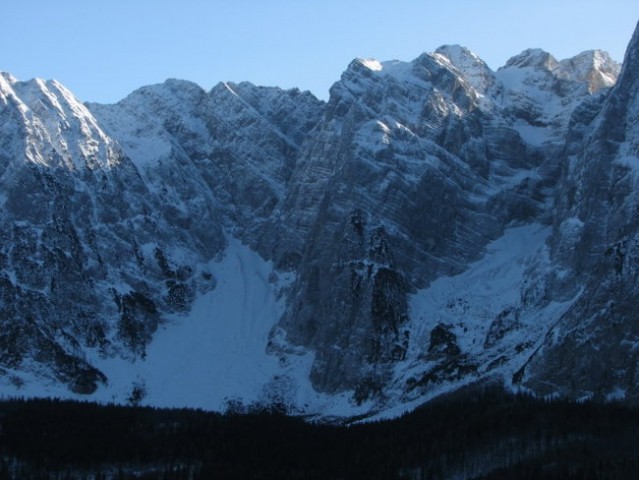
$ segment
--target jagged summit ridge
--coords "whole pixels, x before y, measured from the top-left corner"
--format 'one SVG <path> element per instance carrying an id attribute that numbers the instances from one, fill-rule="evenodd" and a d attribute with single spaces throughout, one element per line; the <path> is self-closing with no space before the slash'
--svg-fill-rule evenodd
<path id="1" fill-rule="evenodd" d="M 110 168 L 117 159 L 114 143 L 107 137 L 85 105 L 78 101 L 71 92 L 55 80 L 49 81 L 34 79 L 27 82 L 20 82 L 9 75 L 3 75 L 1 90 L 6 113 L 12 116 L 12 122 L 6 122 L 7 127 L 14 126 L 22 129 L 25 152 L 25 159 L 31 162 L 51 166 L 63 166 L 69 169 L 81 168 L 86 165 L 90 168 Z M 72 130 L 77 133 L 73 139 L 62 139 L 61 130 Z M 52 117 L 60 119 L 52 122 Z"/>
<path id="2" fill-rule="evenodd" d="M 603 88 L 611 87 L 615 84 L 620 72 L 621 65 L 611 59 L 607 52 L 600 50 L 585 51 L 572 58 L 561 60 L 560 64 L 562 68 L 561 72 L 569 78 L 579 81 L 586 81 L 590 92 L 593 93 Z"/>
<path id="3" fill-rule="evenodd" d="M 523 68 L 529 67 L 543 69 L 551 71 L 557 68 L 559 63 L 554 56 L 540 48 L 532 48 L 525 50 L 519 54 L 510 58 L 502 68 L 514 67 Z"/>
<path id="4" fill-rule="evenodd" d="M 434 54 L 439 58 L 444 58 L 450 62 L 462 75 L 465 80 L 473 87 L 478 94 L 485 94 L 494 84 L 494 77 L 493 73 L 488 66 L 479 56 L 468 49 L 459 45 L 447 45 L 439 47 Z"/>
<path id="5" fill-rule="evenodd" d="M 9 227 L 0 238 L 1 297 L 0 381 L 14 392 L 30 392 L 45 384 L 59 395 L 61 384 L 80 394 L 123 401 L 145 385 L 149 404 L 177 401 L 163 392 L 174 381 L 193 394 L 181 403 L 223 410 L 227 402 L 278 402 L 297 412 L 345 415 L 417 403 L 468 383 L 498 379 L 510 386 L 548 393 L 549 370 L 562 371 L 554 391 L 577 397 L 592 389 L 634 396 L 633 382 L 602 384 L 600 378 L 556 368 L 558 357 L 580 348 L 548 338 L 563 339 L 558 324 L 573 328 L 583 307 L 578 293 L 596 283 L 570 251 L 607 255 L 591 246 L 609 243 L 621 266 L 610 260 L 592 261 L 596 271 L 632 271 L 628 243 L 634 227 L 621 213 L 603 223 L 625 231 L 623 239 L 597 229 L 607 206 L 580 202 L 582 196 L 608 198 L 596 189 L 603 178 L 618 181 L 633 163 L 634 70 L 625 65 L 619 85 L 613 86 L 620 68 L 605 54 L 594 50 L 560 62 L 541 50 L 526 50 L 495 72 L 465 47 L 449 44 L 409 62 L 357 59 L 350 63 L 325 103 L 306 92 L 227 82 L 206 90 L 190 82 L 174 80 L 139 89 L 115 105 L 81 104 L 57 82 L 24 82 L 2 74 L 0 159 L 2 163 L 3 223 Z M 584 146 L 594 137 L 602 144 L 621 132 L 623 156 Z M 225 394 L 212 390 L 225 370 L 234 372 Z M 618 198 L 625 212 L 632 192 L 629 182 Z M 626 119 L 613 133 L 613 117 Z M 612 355 L 607 369 L 619 364 Z M 602 164 L 590 172 L 582 166 Z M 212 362 L 206 371 L 197 364 Z"/>
<path id="6" fill-rule="evenodd" d="M 600 50 L 591 50 L 582 52 L 576 56 L 559 61 L 549 53 L 539 49 L 529 49 L 516 56 L 509 59 L 503 68 L 530 68 L 548 71 L 556 77 L 586 84 L 590 93 L 594 93 L 600 89 L 613 86 L 620 72 L 621 65 L 612 59 L 607 52 Z"/>

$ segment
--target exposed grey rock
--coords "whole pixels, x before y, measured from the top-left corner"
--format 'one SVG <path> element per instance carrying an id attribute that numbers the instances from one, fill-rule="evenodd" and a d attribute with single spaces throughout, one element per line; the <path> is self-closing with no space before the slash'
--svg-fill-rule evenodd
<path id="1" fill-rule="evenodd" d="M 627 399 L 637 396 L 636 277 L 637 213 L 639 40 L 635 34 L 622 69 L 603 52 L 591 51 L 560 61 L 540 50 L 526 50 L 495 73 L 470 50 L 448 45 L 408 62 L 355 59 L 332 88 L 327 104 L 304 92 L 221 82 L 208 93 L 193 83 L 175 80 L 139 89 L 116 105 L 81 104 L 57 82 L 19 82 L 8 74 L 0 74 L 0 215 L 5 226 L 0 235 L 0 366 L 14 372 L 29 369 L 66 384 L 75 393 L 90 394 L 109 380 L 87 360 L 89 349 L 104 357 L 140 358 L 169 313 L 188 313 L 196 297 L 216 287 L 207 263 L 224 254 L 228 235 L 235 236 L 282 271 L 294 272 L 294 282 L 284 291 L 286 307 L 267 348 L 283 362 L 299 349 L 315 353 L 309 380 L 316 390 L 330 394 L 351 391 L 356 402 L 427 398 L 440 389 L 497 376 L 542 394 L 605 395 L 623 391 Z M 438 279 L 461 274 L 491 253 L 486 248 L 508 228 L 527 224 L 552 225 L 550 240 L 525 261 L 518 297 L 492 312 L 461 292 L 449 300 L 441 317 L 416 318 L 411 299 Z M 278 387 L 294 390 L 290 379 L 282 376 L 264 386 L 269 398 L 281 398 Z"/>
<path id="2" fill-rule="evenodd" d="M 3 225 L 2 249 L 2 363 L 17 369 L 34 359 L 50 376 L 68 384 L 74 392 L 92 393 L 95 382 L 106 382 L 104 375 L 86 363 L 83 348 L 98 348 L 103 356 L 144 357 L 145 348 L 165 313 L 188 310 L 195 295 L 215 286 L 206 279 L 206 262 L 222 252 L 225 242 L 221 229 L 230 223 L 240 231 L 247 230 L 244 209 L 256 215 L 249 217 L 252 226 L 276 203 L 290 170 L 296 144 L 234 93 L 228 103 L 188 82 L 168 81 L 162 85 L 140 89 L 119 104 L 110 106 L 91 105 L 94 115 L 57 82 L 34 81 L 23 83 L 3 74 L 1 86 L 2 156 Z M 300 96 L 300 109 L 321 106 L 321 102 L 295 91 L 281 93 L 272 91 L 275 118 Z M 248 132 L 238 133 L 238 126 L 231 126 L 233 109 L 247 110 L 244 116 Z M 262 149 L 245 150 L 246 143 L 256 136 L 256 129 L 262 132 Z M 288 133 L 299 136 L 305 126 L 298 124 Z M 272 164 L 258 169 L 262 154 Z M 261 183 L 265 191 L 244 194 Z M 208 113 L 217 103 L 217 118 Z M 260 120 L 264 126 L 250 126 Z M 236 178 L 246 181 L 243 188 Z"/>
<path id="3" fill-rule="evenodd" d="M 584 79 L 560 78 L 551 70 L 560 65 L 547 54 L 525 52 L 519 61 L 513 60 L 497 75 L 467 49 L 448 46 L 409 63 L 354 60 L 332 91 L 324 117 L 305 142 L 283 210 L 288 212 L 285 233 L 294 232 L 295 242 L 282 241 L 284 258 L 295 258 L 298 278 L 289 298 L 289 307 L 281 323 L 292 343 L 311 346 L 317 353 L 312 379 L 316 388 L 333 392 L 372 382 L 369 371 L 376 371 L 381 386 L 389 380 L 380 372 L 387 359 L 397 361 L 392 352 L 403 351 L 410 340 L 404 303 L 411 289 L 425 287 L 438 276 L 458 273 L 481 254 L 483 247 L 511 222 L 550 221 L 552 196 L 558 172 L 561 136 L 566 134 L 571 110 L 590 96 Z M 371 342 L 363 342 L 368 333 L 378 337 L 371 298 L 360 293 L 372 291 L 378 262 L 371 258 L 367 241 L 373 232 L 383 232 L 389 260 L 381 266 L 390 269 L 397 280 L 391 296 L 395 300 L 389 317 L 406 320 L 393 322 L 391 342 L 373 344 L 384 352 L 371 352 Z M 546 98 L 563 108 L 541 113 L 543 122 L 525 117 L 530 111 L 528 102 L 543 102 Z M 541 129 L 546 136 L 546 127 L 553 127 L 545 145 L 529 137 L 527 129 Z M 509 72 L 518 79 L 506 82 Z M 353 225 L 358 225 L 358 236 L 353 231 Z"/>
<path id="4" fill-rule="evenodd" d="M 533 356 L 521 375 L 522 383 L 541 393 L 556 392 L 573 397 L 593 396 L 604 398 L 611 395 L 636 402 L 639 395 L 636 376 L 638 319 L 636 315 L 637 281 L 637 244 L 639 224 L 637 214 L 637 176 L 639 136 L 636 119 L 638 103 L 639 73 L 639 29 L 631 40 L 617 84 L 608 94 L 586 104 L 575 114 L 569 136 L 563 172 L 558 187 L 557 211 L 551 245 L 553 257 L 557 266 L 567 272 L 560 285 L 559 295 L 567 288 L 581 293 L 571 309 L 558 320 L 541 349 Z"/>

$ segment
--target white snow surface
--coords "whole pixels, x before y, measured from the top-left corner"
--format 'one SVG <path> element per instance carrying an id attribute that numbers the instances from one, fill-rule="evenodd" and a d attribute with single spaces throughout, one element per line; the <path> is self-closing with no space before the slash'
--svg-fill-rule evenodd
<path id="1" fill-rule="evenodd" d="M 626 155 L 619 158 L 615 159 L 616 164 L 622 165 L 627 167 L 635 173 L 639 173 L 639 157 L 637 156 Z"/>
<path id="2" fill-rule="evenodd" d="M 214 289 L 198 297 L 187 315 L 172 315 L 159 327 L 147 349 L 145 359 L 105 358 L 96 350 L 86 351 L 86 359 L 108 377 L 108 383 L 89 396 L 74 394 L 58 382 L 29 372 L 37 372 L 37 365 L 0 377 L 0 397 L 52 397 L 127 404 L 135 387 L 142 387 L 146 393 L 139 404 L 159 407 L 198 408 L 214 411 L 225 411 L 231 403 L 246 407 L 280 403 L 286 405 L 291 413 L 343 417 L 365 412 L 369 405 L 354 406 L 351 392 L 329 396 L 315 391 L 310 384 L 309 375 L 314 358 L 313 353 L 299 347 L 290 346 L 287 354 L 274 355 L 267 353 L 270 332 L 283 312 L 284 307 L 283 292 L 294 278 L 292 274 L 275 273 L 272 264 L 235 239 L 229 237 L 229 244 L 221 260 L 210 263 L 210 270 L 218 281 Z"/>
<path id="3" fill-rule="evenodd" d="M 287 345 L 283 332 L 272 330 L 284 310 L 284 293 L 294 279 L 293 275 L 274 272 L 272 264 L 232 237 L 222 258 L 207 265 L 217 280 L 216 288 L 199 296 L 188 315 L 170 315 L 154 335 L 144 359 L 105 358 L 96 350 L 86 351 L 86 359 L 108 377 L 108 383 L 89 396 L 74 394 L 58 382 L 38 374 L 38 364 L 0 377 L 0 397 L 53 397 L 123 404 L 130 403 L 133 390 L 139 386 L 146 392 L 139 404 L 159 407 L 198 408 L 213 411 L 264 406 L 279 403 L 285 405 L 290 413 L 328 418 L 342 418 L 368 414 L 366 421 L 397 417 L 431 399 L 483 378 L 499 378 L 508 386 L 513 375 L 541 343 L 555 320 L 569 308 L 573 300 L 528 309 L 521 304 L 521 293 L 531 267 L 549 268 L 545 243 L 551 228 L 533 224 L 509 228 L 503 236 L 487 245 L 484 256 L 459 275 L 439 278 L 410 297 L 410 346 L 405 360 L 397 363 L 384 401 L 371 400 L 356 406 L 351 390 L 334 396 L 313 390 L 309 376 L 314 357 L 313 352 L 298 346 Z M 451 328 L 461 352 L 479 366 L 478 374 L 430 385 L 427 391 L 407 392 L 405 386 L 409 378 L 418 378 L 436 367 L 437 361 L 425 359 L 431 332 L 439 323 Z M 495 318 L 506 310 L 517 308 L 521 314 L 515 325 L 494 346 L 486 347 L 484 341 Z M 268 341 L 279 343 L 278 355 L 267 352 Z M 496 366 L 488 367 L 497 359 Z"/>
<path id="4" fill-rule="evenodd" d="M 382 64 L 377 60 L 375 59 L 371 59 L 367 58 L 365 59 L 361 59 L 361 61 L 362 65 L 374 71 L 381 71 L 383 68 Z"/>
<path id="5" fill-rule="evenodd" d="M 96 350 L 86 351 L 87 360 L 108 376 L 108 383 L 89 396 L 73 394 L 60 382 L 37 375 L 37 365 L 0 377 L 1 396 L 68 398 L 127 404 L 136 385 L 144 389 L 145 394 L 140 403 L 157 407 L 200 408 L 213 411 L 226 411 L 232 403 L 240 408 L 278 403 L 286 405 L 290 413 L 342 418 L 374 412 L 366 421 L 396 417 L 435 397 L 487 376 L 499 376 L 506 383 L 543 339 L 550 326 L 549 319 L 557 319 L 573 302 L 552 302 L 543 308 L 523 309 L 518 325 L 490 349 L 482 344 L 493 320 L 504 310 L 521 307 L 521 293 L 527 270 L 534 264 L 547 262 L 545 241 L 550 233 L 550 227 L 535 224 L 509 228 L 503 236 L 488 245 L 484 256 L 459 275 L 439 278 L 410 297 L 410 344 L 406 359 L 396 364 L 387 398 L 381 403 L 369 401 L 357 406 L 353 401 L 353 391 L 331 396 L 316 392 L 310 384 L 309 375 L 314 357 L 311 351 L 291 345 L 276 355 L 267 352 L 268 341 L 287 343 L 280 332 L 271 333 L 284 308 L 284 292 L 293 280 L 293 274 L 275 273 L 272 264 L 232 237 L 222 259 L 210 262 L 208 267 L 218 281 L 215 288 L 197 298 L 189 315 L 170 315 L 154 335 L 144 359 L 105 358 Z M 435 362 L 425 360 L 423 355 L 428 349 L 430 332 L 438 323 L 450 326 L 460 350 L 482 366 L 477 375 L 429 386 L 427 393 L 407 394 L 404 389 L 408 378 L 422 375 L 434 367 Z M 504 354 L 510 357 L 490 372 L 486 366 Z M 519 345 L 520 353 L 513 355 Z"/>
<path id="6" fill-rule="evenodd" d="M 552 228 L 537 224 L 511 227 L 499 238 L 487 245 L 484 256 L 458 275 L 441 277 L 432 282 L 430 286 L 415 293 L 410 300 L 410 344 L 406 359 L 395 366 L 395 384 L 401 401 L 380 411 L 365 421 L 397 417 L 431 399 L 483 378 L 498 378 L 508 387 L 517 390 L 511 383 L 513 374 L 524 364 L 531 354 L 542 342 L 553 321 L 557 319 L 570 307 L 574 299 L 564 302 L 551 302 L 541 308 L 527 308 L 522 304 L 521 297 L 529 269 L 539 265 L 542 270 L 549 267 L 545 243 Z M 419 378 L 436 367 L 437 362 L 428 360 L 423 356 L 428 350 L 431 330 L 439 324 L 449 326 L 462 353 L 480 367 L 477 373 L 439 384 L 431 384 L 425 394 L 399 394 L 409 378 Z M 487 347 L 484 343 L 492 322 L 504 311 L 519 309 L 519 321 L 493 346 Z"/>
<path id="7" fill-rule="evenodd" d="M 462 351 L 481 354 L 485 348 L 476 340 L 485 338 L 488 328 L 497 315 L 506 309 L 519 306 L 522 286 L 526 269 L 539 251 L 544 248 L 545 240 L 550 234 L 550 228 L 535 224 L 508 229 L 503 236 L 489 244 L 486 248 L 484 257 L 471 265 L 466 271 L 458 275 L 438 278 L 427 288 L 412 296 L 410 307 L 412 312 L 413 330 L 420 337 L 429 334 L 432 328 L 439 323 L 449 324 L 455 327 L 459 345 Z"/>

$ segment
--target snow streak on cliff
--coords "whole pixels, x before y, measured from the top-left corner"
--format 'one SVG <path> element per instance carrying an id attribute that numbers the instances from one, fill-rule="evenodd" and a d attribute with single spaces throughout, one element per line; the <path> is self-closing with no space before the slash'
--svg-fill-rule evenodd
<path id="1" fill-rule="evenodd" d="M 544 394 L 637 398 L 637 318 L 631 299 L 636 297 L 636 238 L 637 104 L 636 95 L 638 39 L 633 38 L 622 70 L 604 51 L 588 51 L 561 62 L 542 50 L 526 50 L 495 72 L 467 48 L 449 45 L 409 62 L 356 59 L 348 67 L 324 104 L 307 92 L 221 82 L 208 93 L 193 83 L 174 80 L 140 89 L 115 105 L 82 104 L 57 81 L 20 81 L 8 74 L 0 74 L 0 215 L 5 228 L 0 235 L 0 378 L 3 394 L 66 396 L 170 406 L 193 406 L 219 410 L 277 403 L 296 413 L 346 416 L 369 412 L 387 416 L 468 383 L 494 381 Z"/>

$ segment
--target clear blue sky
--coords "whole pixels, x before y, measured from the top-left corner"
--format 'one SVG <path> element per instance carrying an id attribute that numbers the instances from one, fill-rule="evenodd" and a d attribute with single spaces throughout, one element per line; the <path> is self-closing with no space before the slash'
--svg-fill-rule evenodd
<path id="1" fill-rule="evenodd" d="M 225 2 L 213 0 L 14 0 L 3 3 L 0 33 L 0 70 L 9 72 L 23 80 L 37 77 L 58 79 L 84 101 L 116 102 L 138 87 L 174 78 L 191 80 L 208 89 L 220 81 L 250 81 L 257 84 L 310 90 L 321 98 L 327 98 L 329 88 L 352 59 L 358 57 L 410 60 L 443 44 L 459 43 L 476 52 L 494 69 L 525 48 L 541 47 L 561 59 L 591 48 L 603 48 L 620 62 L 639 17 L 639 0 L 439 0 L 435 1 L 387 0 L 236 0 Z"/>

